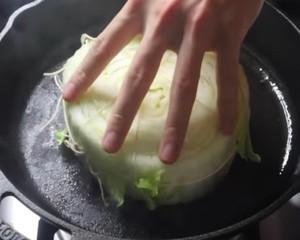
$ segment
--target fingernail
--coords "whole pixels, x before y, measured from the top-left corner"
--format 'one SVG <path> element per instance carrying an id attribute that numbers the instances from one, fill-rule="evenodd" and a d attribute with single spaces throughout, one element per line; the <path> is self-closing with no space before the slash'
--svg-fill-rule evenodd
<path id="1" fill-rule="evenodd" d="M 69 82 L 64 86 L 63 91 L 63 96 L 65 100 L 69 100 L 73 99 L 76 93 L 77 89 L 77 85 L 72 82 Z"/>
<path id="2" fill-rule="evenodd" d="M 178 152 L 176 147 L 175 145 L 171 143 L 167 143 L 163 148 L 161 154 L 161 160 L 165 163 L 171 163 L 175 162 L 178 156 L 177 157 L 177 152 Z"/>
<path id="3" fill-rule="evenodd" d="M 103 148 L 106 152 L 111 153 L 113 153 L 117 151 L 119 147 L 118 141 L 119 143 L 119 138 L 117 133 L 113 131 L 106 133 L 103 141 Z"/>

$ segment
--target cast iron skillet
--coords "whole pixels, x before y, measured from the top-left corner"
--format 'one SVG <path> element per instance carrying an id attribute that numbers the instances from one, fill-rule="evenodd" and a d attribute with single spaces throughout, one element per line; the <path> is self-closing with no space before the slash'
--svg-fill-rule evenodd
<path id="1" fill-rule="evenodd" d="M 71 231 L 74 239 L 207 239 L 218 238 L 236 232 L 268 215 L 300 190 L 299 155 L 299 141 L 300 83 L 299 78 L 300 34 L 294 25 L 282 14 L 267 2 L 264 7 L 260 16 L 247 36 L 241 54 L 241 62 L 245 67 L 250 86 L 252 111 L 251 128 L 255 150 L 263 157 L 260 164 L 251 163 L 237 158 L 227 178 L 220 184 L 218 188 L 206 197 L 190 204 L 162 207 L 153 212 L 148 212 L 143 204 L 128 200 L 122 208 L 105 207 L 100 197 L 99 186 L 89 172 L 84 160 L 75 156 L 68 150 L 57 145 L 54 136 L 55 130 L 64 126 L 61 113 L 49 127 L 42 131 L 42 127 L 53 113 L 59 93 L 50 77 L 44 78 L 43 73 L 60 67 L 79 45 L 79 39 L 82 32 L 96 36 L 121 7 L 124 1 L 110 0 L 71 1 L 53 0 L 44 2 L 21 15 L 0 44 L 0 140 L 1 196 L 13 194 L 37 213 L 53 223 Z"/>

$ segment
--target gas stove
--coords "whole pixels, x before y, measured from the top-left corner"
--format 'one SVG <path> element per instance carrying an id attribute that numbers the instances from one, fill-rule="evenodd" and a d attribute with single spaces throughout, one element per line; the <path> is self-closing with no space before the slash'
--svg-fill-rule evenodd
<path id="1" fill-rule="evenodd" d="M 242 233 L 227 240 L 300 240 L 300 230 L 299 226 L 300 220 L 300 194 L 296 194 L 292 199 L 266 219 L 255 225 L 251 226 Z M 70 233 L 55 226 L 41 218 L 27 208 L 13 196 L 7 196 L 2 199 L 0 206 L 0 217 L 17 231 L 29 239 L 36 240 L 71 240 L 71 235 Z M 33 1 L 28 0 L 11 0 L 9 1 L 0 1 L 0 36 L 3 31 L 11 14 L 21 7 Z M 280 9 L 300 28 L 300 0 L 273 0 L 272 3 Z M 10 240 L 15 238 L 6 238 Z"/>
<path id="2" fill-rule="evenodd" d="M 259 223 L 249 227 L 239 234 L 233 237 L 223 240 L 300 240 L 300 234 L 299 224 L 300 220 L 300 194 L 297 194 L 286 204 L 267 218 Z M 30 210 L 14 197 L 12 196 L 7 196 L 1 201 L 0 210 L 0 217 L 17 231 L 30 240 L 71 240 L 72 237 L 70 233 L 55 226 L 41 218 Z M 6 238 L 10 240 L 16 240 L 20 238 Z"/>

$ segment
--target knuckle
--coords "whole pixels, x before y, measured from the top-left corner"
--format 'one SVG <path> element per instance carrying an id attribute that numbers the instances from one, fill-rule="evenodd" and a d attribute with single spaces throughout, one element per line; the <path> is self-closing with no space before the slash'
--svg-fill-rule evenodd
<path id="1" fill-rule="evenodd" d="M 198 16 L 194 16 L 190 19 L 189 24 L 190 28 L 190 32 L 191 36 L 195 38 L 196 37 L 200 36 L 201 32 L 201 27 L 203 24 L 203 16 L 199 15 L 201 16 L 196 15 Z"/>
<path id="2" fill-rule="evenodd" d="M 70 80 L 77 85 L 81 86 L 85 84 L 88 80 L 89 78 L 87 73 L 83 69 L 79 68 L 74 72 L 73 78 Z"/>
<path id="3" fill-rule="evenodd" d="M 117 113 L 113 113 L 110 118 L 109 125 L 109 127 L 108 128 L 112 130 L 117 132 L 122 133 L 125 131 L 123 130 L 125 125 L 126 125 L 126 121 L 125 117 L 121 114 Z"/>
<path id="4" fill-rule="evenodd" d="M 128 78 L 131 82 L 134 85 L 138 84 L 142 79 L 144 75 L 144 72 L 142 68 L 144 67 L 140 66 L 139 68 L 135 67 L 128 73 Z"/>
<path id="5" fill-rule="evenodd" d="M 169 1 L 164 1 L 154 10 L 154 14 L 153 15 L 156 20 L 158 28 L 162 30 L 164 30 L 163 26 L 164 27 L 169 27 L 173 19 L 175 19 L 176 16 L 178 12 L 178 7 L 180 3 L 180 1 L 178 0 L 167 0 Z"/>
<path id="6" fill-rule="evenodd" d="M 109 56 L 110 53 L 109 49 L 111 48 L 107 47 L 106 46 L 106 42 L 104 37 L 102 36 L 98 36 L 95 41 L 93 45 L 93 47 L 90 52 L 90 53 L 94 55 L 95 58 L 99 58 L 101 55 L 101 58 L 105 58 Z"/>
<path id="7" fill-rule="evenodd" d="M 129 0 L 126 5 L 128 13 L 135 13 L 137 9 L 140 9 L 144 1 L 142 0 Z"/>
<path id="8" fill-rule="evenodd" d="M 143 0 L 128 0 L 124 7 L 119 13 L 117 16 L 118 20 L 123 23 L 128 22 L 128 24 L 132 24 L 133 23 L 139 25 L 143 24 L 142 23 L 139 19 L 143 18 L 143 14 L 146 6 L 145 2 L 147 1 Z"/>
<path id="9" fill-rule="evenodd" d="M 208 34 L 212 31 L 217 18 L 215 16 L 215 10 L 214 10 L 210 7 L 203 7 L 198 11 L 194 11 L 188 21 L 188 24 L 190 32 L 193 37 L 199 37 L 204 33 Z"/>
<path id="10" fill-rule="evenodd" d="M 161 1 L 157 1 L 158 3 L 153 7 L 152 11 L 147 20 L 147 24 L 149 27 L 145 30 L 150 30 L 151 28 L 150 34 L 155 41 L 159 40 L 159 44 L 166 46 L 166 48 L 170 48 L 170 45 L 179 45 L 178 41 L 180 41 L 180 37 L 183 33 L 183 21 L 179 20 L 183 18 L 183 14 L 181 14 L 182 9 L 180 7 L 182 4 L 182 0 L 163 0 Z M 173 24 L 176 23 L 176 25 Z"/>
<path id="11" fill-rule="evenodd" d="M 133 63 L 127 75 L 127 79 L 129 80 L 132 85 L 132 87 L 138 89 L 140 85 L 141 82 L 148 79 L 148 76 L 151 75 L 151 70 L 150 72 L 151 67 L 150 67 L 154 62 L 155 60 L 153 54 L 147 51 L 144 52 L 139 54 L 141 55 L 136 60 L 134 64 Z"/>
<path id="12" fill-rule="evenodd" d="M 206 22 L 212 19 L 213 12 L 214 11 L 210 9 L 212 8 L 204 7 L 199 11 L 194 11 L 191 18 L 191 23 L 195 25 L 198 25 L 202 23 L 202 22 Z"/>
<path id="13" fill-rule="evenodd" d="M 177 11 L 178 8 L 181 2 L 181 0 L 167 0 L 163 1 L 163 2 L 161 6 L 160 5 L 162 15 L 165 16 L 171 15 L 176 11 Z"/>
<path id="14" fill-rule="evenodd" d="M 175 84 L 174 89 L 174 94 L 175 94 L 177 98 L 184 99 L 191 98 L 195 98 L 195 94 L 194 94 L 196 90 L 196 86 L 195 85 L 188 77 L 183 77 L 185 78 L 182 78 Z"/>
<path id="15" fill-rule="evenodd" d="M 176 124 L 172 123 L 169 123 L 166 127 L 164 131 L 163 138 L 163 142 L 168 142 L 177 140 L 180 135 L 179 132 L 179 128 Z"/>
<path id="16" fill-rule="evenodd" d="M 124 124 L 125 120 L 125 117 L 121 114 L 117 113 L 113 113 L 115 114 L 112 114 L 111 120 L 111 124 L 116 125 L 116 126 Z"/>
<path id="17" fill-rule="evenodd" d="M 137 95 L 142 91 L 139 90 L 142 90 L 142 80 L 144 79 L 145 75 L 144 69 L 143 71 L 142 68 L 136 69 L 136 68 L 132 70 L 131 70 L 128 74 L 127 78 L 130 83 L 130 88 L 133 93 Z"/>
<path id="18" fill-rule="evenodd" d="M 178 146 L 182 144 L 184 140 L 186 133 L 186 129 L 187 125 L 186 121 L 180 121 L 182 122 L 175 121 L 177 122 L 172 122 L 167 125 L 164 131 L 163 140 L 163 142 L 172 142 L 177 144 Z"/>

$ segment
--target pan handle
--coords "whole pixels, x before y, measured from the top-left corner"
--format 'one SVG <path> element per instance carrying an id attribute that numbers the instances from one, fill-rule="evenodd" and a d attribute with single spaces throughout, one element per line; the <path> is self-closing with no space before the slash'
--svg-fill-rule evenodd
<path id="1" fill-rule="evenodd" d="M 0 217 L 0 240 L 25 240 L 29 239 L 27 238 L 20 233 L 15 230 L 10 224 L 6 222 Z M 10 186 L 10 184 L 7 180 L 3 173 L 0 170 L 0 194 L 1 200 L 9 194 L 12 193 L 12 186 Z"/>
<path id="2" fill-rule="evenodd" d="M 23 235 L 19 233 L 11 226 L 0 218 L 0 239 L 5 240 L 27 240 L 27 238 L 23 236 Z"/>
<path id="3" fill-rule="evenodd" d="M 293 187 L 293 193 L 294 195 L 298 193 L 300 193 L 300 154 L 298 157 L 298 162 L 295 169 L 294 173 L 293 182 L 294 182 Z"/>

